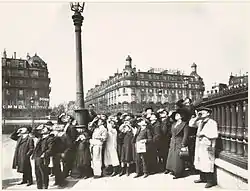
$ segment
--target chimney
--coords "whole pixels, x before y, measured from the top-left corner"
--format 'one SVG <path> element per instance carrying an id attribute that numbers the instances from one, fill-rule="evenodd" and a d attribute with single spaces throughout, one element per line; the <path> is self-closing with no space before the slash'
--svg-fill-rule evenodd
<path id="1" fill-rule="evenodd" d="M 4 48 L 3 57 L 6 58 L 7 58 L 7 54 L 5 49 Z"/>
<path id="2" fill-rule="evenodd" d="M 16 59 L 16 52 L 14 52 L 14 59 Z"/>

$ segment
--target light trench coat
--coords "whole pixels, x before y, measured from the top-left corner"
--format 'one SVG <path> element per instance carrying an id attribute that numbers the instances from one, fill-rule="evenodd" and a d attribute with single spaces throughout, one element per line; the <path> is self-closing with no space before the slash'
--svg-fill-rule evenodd
<path id="1" fill-rule="evenodd" d="M 100 176 L 102 172 L 101 170 L 102 164 L 102 153 L 103 145 L 106 140 L 108 135 L 107 133 L 107 129 L 102 125 L 95 129 L 92 135 L 92 139 L 90 139 L 90 147 L 92 158 L 92 165 L 91 165 L 93 169 L 94 175 Z"/>
<path id="2" fill-rule="evenodd" d="M 107 140 L 106 145 L 104 156 L 104 162 L 105 166 L 110 166 L 108 165 L 117 166 L 119 165 L 119 162 L 117 150 L 117 133 L 116 129 L 112 128 L 111 124 L 108 123 L 107 125 L 108 131 L 108 136 Z"/>
<path id="3" fill-rule="evenodd" d="M 208 118 L 204 120 L 195 121 L 195 118 L 194 118 L 190 120 L 189 125 L 190 127 L 194 127 L 198 128 L 197 130 L 197 134 L 195 148 L 195 154 L 194 165 L 196 169 L 201 171 L 204 172 L 214 172 L 215 152 L 216 137 L 217 139 L 218 137 L 218 129 L 217 122 L 212 119 Z M 205 136 L 199 138 L 198 135 L 203 135 Z"/>

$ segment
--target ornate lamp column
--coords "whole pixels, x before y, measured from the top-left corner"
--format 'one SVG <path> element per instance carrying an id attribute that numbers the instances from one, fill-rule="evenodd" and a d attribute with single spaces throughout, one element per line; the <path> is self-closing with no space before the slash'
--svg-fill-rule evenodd
<path id="1" fill-rule="evenodd" d="M 75 112 L 76 116 L 76 119 L 78 123 L 78 128 L 82 128 L 87 126 L 88 123 L 87 118 L 88 111 L 84 108 L 84 101 L 83 84 L 82 55 L 81 36 L 81 28 L 84 17 L 80 14 L 83 12 L 85 2 L 84 4 L 83 2 L 81 6 L 79 2 L 73 2 L 75 3 L 70 3 L 71 9 L 74 13 L 72 17 L 74 24 L 75 28 L 76 44 L 76 108 Z"/>

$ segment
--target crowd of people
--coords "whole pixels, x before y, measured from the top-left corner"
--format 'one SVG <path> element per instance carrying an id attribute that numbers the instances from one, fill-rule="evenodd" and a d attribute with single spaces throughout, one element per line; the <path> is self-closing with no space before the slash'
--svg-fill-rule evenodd
<path id="1" fill-rule="evenodd" d="M 164 107 L 154 112 L 152 108 L 147 108 L 140 115 L 136 116 L 131 113 L 120 113 L 109 115 L 94 113 L 93 108 L 89 109 L 89 124 L 84 128 L 77 128 L 77 121 L 71 116 L 64 113 L 59 116 L 57 124 L 54 124 L 50 121 L 37 127 L 29 129 L 25 127 L 17 129 L 12 133 L 11 138 L 17 140 L 17 144 L 14 156 L 13 166 L 18 172 L 23 173 L 23 181 L 19 184 L 27 184 L 27 186 L 33 185 L 31 162 L 30 158 L 34 160 L 35 172 L 36 180 L 38 189 L 48 189 L 49 181 L 49 175 L 55 176 L 55 185 L 63 187 L 66 183 L 65 179 L 69 176 L 76 178 L 81 178 L 86 179 L 91 177 L 98 178 L 105 176 L 121 176 L 125 175 L 130 176 L 131 173 L 136 172 L 135 179 L 141 176 L 145 178 L 156 173 L 173 174 L 173 180 L 187 176 L 188 172 L 196 173 L 200 173 L 200 179 L 195 181 L 195 183 L 206 183 L 205 187 L 209 188 L 215 185 L 214 176 L 215 141 L 218 136 L 217 123 L 211 117 L 211 109 L 203 107 L 199 108 L 194 108 L 191 98 L 181 99 L 176 103 L 177 109 L 173 111 L 167 111 Z"/>

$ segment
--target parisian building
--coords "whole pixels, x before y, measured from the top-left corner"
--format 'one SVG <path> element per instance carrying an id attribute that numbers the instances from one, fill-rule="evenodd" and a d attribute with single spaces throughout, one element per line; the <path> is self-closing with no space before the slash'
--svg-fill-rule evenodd
<path id="1" fill-rule="evenodd" d="M 213 85 L 211 90 L 209 92 L 209 90 L 207 91 L 205 96 L 207 96 L 209 94 L 215 94 L 222 91 L 227 89 L 236 88 L 242 86 L 248 86 L 248 73 L 241 75 L 232 75 L 232 74 L 230 75 L 228 84 L 221 83 Z"/>
<path id="2" fill-rule="evenodd" d="M 174 70 L 157 68 L 152 68 L 146 72 L 141 71 L 136 69 L 136 67 L 132 67 L 132 59 L 129 55 L 126 59 L 125 66 L 121 73 L 117 72 L 104 81 L 92 88 L 87 92 L 85 101 L 86 105 L 93 104 L 95 107 L 96 112 L 103 113 L 129 112 L 138 113 L 149 107 L 156 109 L 163 107 L 169 110 L 174 108 L 176 102 L 180 99 L 187 97 L 191 98 L 194 101 L 203 97 L 203 94 L 205 89 L 203 80 L 197 73 L 197 66 L 194 62 L 191 66 L 192 71 L 191 71 L 190 75 L 186 75 L 182 72 L 178 70 Z"/>
<path id="3" fill-rule="evenodd" d="M 233 75 L 231 74 L 229 78 L 229 84 L 228 86 L 229 88 L 241 86 L 248 86 L 248 73 L 241 75 Z"/>
<path id="4" fill-rule="evenodd" d="M 31 57 L 30 57 L 28 53 L 26 59 L 20 59 L 16 57 L 16 52 L 11 58 L 7 57 L 6 49 L 4 51 L 2 61 L 2 115 L 4 119 L 28 119 L 32 117 L 37 118 L 44 117 L 49 115 L 49 102 L 50 100 L 49 95 L 51 90 L 50 85 L 50 80 L 47 65 L 37 54 Z"/>

